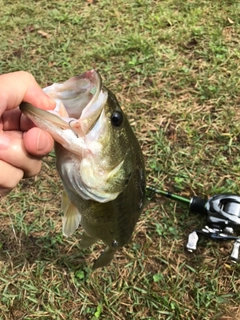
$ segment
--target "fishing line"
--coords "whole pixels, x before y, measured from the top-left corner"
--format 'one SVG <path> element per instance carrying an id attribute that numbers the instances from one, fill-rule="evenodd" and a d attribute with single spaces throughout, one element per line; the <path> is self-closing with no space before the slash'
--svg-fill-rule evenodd
<path id="1" fill-rule="evenodd" d="M 70 120 L 69 122 L 69 126 L 70 128 L 76 136 L 78 138 L 79 138 L 78 134 L 75 132 L 71 126 L 71 122 L 76 121 L 74 120 Z"/>

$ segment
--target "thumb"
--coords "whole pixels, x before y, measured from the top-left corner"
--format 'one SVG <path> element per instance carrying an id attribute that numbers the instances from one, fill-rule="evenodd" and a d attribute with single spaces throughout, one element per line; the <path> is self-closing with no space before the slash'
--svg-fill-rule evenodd
<path id="1" fill-rule="evenodd" d="M 0 89 L 1 87 L 0 96 L 0 115 L 6 110 L 10 110 L 17 107 L 23 100 L 33 105 L 38 108 L 45 109 L 54 109 L 55 105 L 55 101 L 45 93 L 40 87 L 33 76 L 29 73 L 24 71 L 20 71 L 11 73 L 0 75 Z"/>

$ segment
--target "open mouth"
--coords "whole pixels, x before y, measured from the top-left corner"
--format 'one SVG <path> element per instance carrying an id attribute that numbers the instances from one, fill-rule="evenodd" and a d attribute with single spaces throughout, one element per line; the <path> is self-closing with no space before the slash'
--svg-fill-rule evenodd
<path id="1" fill-rule="evenodd" d="M 51 111 L 42 110 L 34 107 L 27 103 L 22 103 L 20 107 L 23 113 L 27 115 L 35 124 L 37 126 L 47 131 L 53 136 L 54 140 L 58 142 L 64 147 L 70 151 L 77 153 L 79 152 L 79 147 L 86 150 L 86 145 L 84 141 L 84 137 L 89 136 L 85 139 L 92 141 L 104 133 L 105 117 L 104 107 L 108 98 L 108 92 L 102 85 L 102 81 L 100 75 L 94 70 L 90 70 L 78 76 L 71 78 L 63 83 L 58 84 L 54 84 L 44 89 L 44 91 L 56 101 L 56 108 Z"/>
<path id="2" fill-rule="evenodd" d="M 77 137 L 85 135 L 93 128 L 100 116 L 107 99 L 107 92 L 104 91 L 102 87 L 102 81 L 100 76 L 94 69 L 72 78 L 61 84 L 54 84 L 51 86 L 44 89 L 46 93 L 55 99 L 56 103 L 56 107 L 54 111 L 50 111 L 50 113 L 62 118 L 63 121 L 67 123 L 68 128 L 72 129 Z M 57 126 L 56 120 L 55 122 Z"/>

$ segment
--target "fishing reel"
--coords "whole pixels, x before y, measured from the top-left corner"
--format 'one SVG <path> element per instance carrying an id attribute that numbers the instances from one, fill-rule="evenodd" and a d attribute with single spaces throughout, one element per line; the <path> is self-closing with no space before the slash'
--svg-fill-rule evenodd
<path id="1" fill-rule="evenodd" d="M 177 195 L 171 193 L 171 192 L 160 190 L 148 185 L 147 189 L 171 199 L 176 200 L 189 205 L 189 211 L 194 213 L 205 214 L 207 217 L 207 225 L 200 230 L 195 230 L 189 234 L 186 247 L 189 252 L 194 252 L 197 248 L 197 244 L 200 236 L 204 236 L 213 240 L 234 241 L 233 248 L 230 257 L 233 262 L 240 262 L 240 236 L 233 234 L 240 232 L 240 195 L 225 194 L 215 195 L 207 200 L 204 200 L 198 197 L 194 197 L 190 199 Z"/>
<path id="2" fill-rule="evenodd" d="M 220 195 L 216 195 L 212 197 L 206 201 L 197 197 L 193 197 L 190 201 L 189 208 L 191 212 L 201 213 L 205 213 L 207 216 L 207 226 L 200 230 L 195 230 L 189 234 L 187 243 L 186 247 L 189 252 L 191 252 L 197 249 L 197 243 L 201 234 L 213 240 L 234 240 L 233 249 L 231 253 L 230 257 L 233 262 L 238 262 L 240 257 L 239 258 L 240 246 L 240 237 L 234 235 L 234 232 L 240 231 L 240 196 L 236 195 L 226 194 L 222 194 Z"/>

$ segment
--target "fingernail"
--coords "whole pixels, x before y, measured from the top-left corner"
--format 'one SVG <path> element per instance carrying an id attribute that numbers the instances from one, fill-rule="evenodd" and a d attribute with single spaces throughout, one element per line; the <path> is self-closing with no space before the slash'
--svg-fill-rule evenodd
<path id="1" fill-rule="evenodd" d="M 7 135 L 3 134 L 1 134 L 0 137 L 0 150 L 6 150 L 9 146 L 10 139 Z"/>
<path id="2" fill-rule="evenodd" d="M 48 149 L 48 143 L 45 142 L 48 142 L 49 138 L 45 132 L 43 131 L 39 131 L 39 133 L 37 139 L 37 148 L 38 152 L 45 152 L 46 149 Z"/>
<path id="3" fill-rule="evenodd" d="M 56 102 L 53 98 L 49 96 L 45 93 L 46 97 L 46 102 L 42 104 L 41 108 L 48 110 L 50 109 L 51 110 L 55 108 L 56 106 Z"/>
<path id="4" fill-rule="evenodd" d="M 47 95 L 47 98 L 49 99 L 47 99 L 49 103 L 50 104 L 55 106 L 56 105 L 56 101 L 51 97 Z"/>

